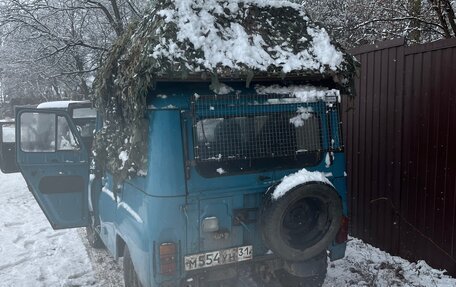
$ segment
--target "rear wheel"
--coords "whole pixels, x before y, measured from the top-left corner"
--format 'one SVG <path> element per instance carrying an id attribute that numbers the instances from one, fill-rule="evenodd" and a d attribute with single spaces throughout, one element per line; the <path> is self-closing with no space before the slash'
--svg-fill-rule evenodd
<path id="1" fill-rule="evenodd" d="M 123 266 L 124 270 L 124 279 L 125 287 L 142 287 L 133 265 L 128 247 L 126 246 L 125 245 L 124 252 Z"/>
<path id="2" fill-rule="evenodd" d="M 317 182 L 312 182 L 294 187 L 280 198 L 276 200 L 272 199 L 273 187 L 266 193 L 260 217 L 261 222 L 262 234 L 266 244 L 275 254 L 288 261 L 304 261 L 315 257 L 325 250 L 331 243 L 334 239 L 339 229 L 342 215 L 342 206 L 340 198 L 333 187 L 323 183 Z"/>

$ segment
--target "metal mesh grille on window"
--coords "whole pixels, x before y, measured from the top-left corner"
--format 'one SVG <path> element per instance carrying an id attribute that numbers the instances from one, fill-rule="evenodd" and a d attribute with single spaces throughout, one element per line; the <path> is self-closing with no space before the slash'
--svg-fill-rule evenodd
<path id="1" fill-rule="evenodd" d="M 329 140 L 328 129 L 321 129 L 326 120 L 322 118 L 327 116 L 327 106 L 325 102 L 309 103 L 302 103 L 297 99 L 279 95 L 240 95 L 238 96 L 199 96 L 194 99 L 192 105 L 194 120 L 193 124 L 194 130 L 194 147 L 195 159 L 201 161 L 215 160 L 254 159 L 282 157 L 291 157 L 310 152 L 323 151 L 330 145 L 323 145 L 323 139 Z"/>

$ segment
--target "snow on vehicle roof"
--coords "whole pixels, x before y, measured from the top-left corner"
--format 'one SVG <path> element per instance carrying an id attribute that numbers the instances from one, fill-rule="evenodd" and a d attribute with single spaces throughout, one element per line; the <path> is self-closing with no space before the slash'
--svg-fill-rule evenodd
<path id="1" fill-rule="evenodd" d="M 99 92 L 103 85 L 112 84 L 122 90 L 122 86 L 128 86 L 133 79 L 148 88 L 157 80 L 210 79 L 214 77 L 244 80 L 256 78 L 295 76 L 293 77 L 312 76 L 321 79 L 330 79 L 344 87 L 349 87 L 355 70 L 356 61 L 331 39 L 325 28 L 314 22 L 309 18 L 301 5 L 287 1 L 258 0 L 158 0 L 151 10 L 147 12 L 141 21 L 130 26 L 125 33 L 114 45 L 98 75 L 95 84 Z"/>
<path id="2" fill-rule="evenodd" d="M 89 101 L 51 101 L 49 102 L 44 102 L 38 105 L 37 108 L 42 109 L 52 108 L 59 109 L 67 109 L 70 103 L 86 103 Z"/>
<path id="3" fill-rule="evenodd" d="M 170 61 L 175 61 L 191 59 L 190 70 L 196 71 L 197 68 L 213 69 L 222 66 L 237 69 L 245 67 L 267 72 L 270 67 L 278 68 L 286 73 L 296 70 L 311 70 L 324 72 L 326 68 L 335 71 L 340 68 L 344 60 L 343 53 L 331 44 L 328 34 L 325 29 L 314 25 L 309 25 L 309 19 L 300 5 L 284 1 L 245 0 L 241 1 L 195 0 L 177 0 L 170 2 L 169 8 L 157 10 L 155 17 L 162 17 L 164 22 L 163 28 L 156 30 L 158 35 L 162 34 L 165 38 L 152 48 L 150 56 L 156 59 L 164 58 Z M 172 28 L 176 30 L 175 36 L 170 37 L 165 33 Z M 198 51 L 198 54 L 188 54 L 188 50 Z M 290 25 L 292 20 L 295 25 Z"/>
<path id="4" fill-rule="evenodd" d="M 157 0 L 141 20 L 128 26 L 113 46 L 99 70 L 94 82 L 95 98 L 95 105 L 109 124 L 104 127 L 105 131 L 95 140 L 94 146 L 101 162 L 105 161 L 110 171 L 122 178 L 138 169 L 147 169 L 147 143 L 146 132 L 138 132 L 138 127 L 142 126 L 143 111 L 147 109 L 146 97 L 157 81 L 209 81 L 218 93 L 225 92 L 219 83 L 225 79 L 232 81 L 245 81 L 248 86 L 252 80 L 269 80 L 279 81 L 283 79 L 324 81 L 325 85 L 349 90 L 352 84 L 356 68 L 356 60 L 330 39 L 328 32 L 320 25 L 310 19 L 301 5 L 287 1 L 260 0 Z M 119 159 L 119 150 L 128 151 L 130 158 L 125 164 Z M 129 140 L 128 145 L 116 139 L 120 137 Z"/>
<path id="5" fill-rule="evenodd" d="M 133 31 L 127 44 L 133 48 L 125 50 L 124 59 L 133 57 L 142 59 L 138 64 L 152 65 L 152 70 L 156 70 L 157 75 L 167 78 L 179 78 L 207 72 L 232 78 L 241 76 L 249 71 L 278 75 L 294 72 L 315 75 L 344 73 L 353 66 L 353 58 L 345 53 L 340 47 L 332 42 L 326 30 L 307 16 L 302 6 L 288 1 L 256 0 L 232 0 L 228 1 L 212 0 L 163 0 L 158 2 Z M 141 50 L 134 48 L 140 46 Z"/>

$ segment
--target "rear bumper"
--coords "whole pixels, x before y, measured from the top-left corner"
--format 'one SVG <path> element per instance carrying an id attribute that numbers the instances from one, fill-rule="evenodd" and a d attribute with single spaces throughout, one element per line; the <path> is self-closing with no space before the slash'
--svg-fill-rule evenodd
<path id="1" fill-rule="evenodd" d="M 293 275 L 300 277 L 307 277 L 316 275 L 322 268 L 326 268 L 327 258 L 323 252 L 321 255 L 305 261 L 299 261 L 295 262 L 283 260 L 283 259 L 274 254 L 263 255 L 254 257 L 252 260 L 234 263 L 184 272 L 179 272 L 173 276 L 166 276 L 166 279 L 160 283 L 156 281 L 150 286 L 159 287 L 201 287 L 212 286 L 215 282 L 219 283 L 223 282 L 225 286 L 264 286 L 263 282 L 270 280 L 275 280 L 275 276 L 274 272 L 281 269 Z M 335 261 L 344 257 L 347 243 L 332 244 L 328 249 L 328 254 L 330 261 Z M 255 283 L 244 283 L 251 281 Z"/>
<path id="2" fill-rule="evenodd" d="M 187 273 L 185 277 L 178 282 L 164 282 L 159 287 L 169 287 L 173 286 L 186 287 L 196 287 L 211 286 L 215 282 L 226 282 L 225 286 L 244 286 L 246 282 L 253 281 L 257 284 L 247 284 L 247 286 L 263 286 L 266 282 L 275 280 L 274 271 L 284 268 L 287 272 L 300 277 L 307 277 L 316 275 L 322 268 L 326 268 L 327 261 L 327 257 L 323 255 L 311 259 L 306 261 L 298 262 L 287 262 L 272 254 L 254 258 L 250 261 L 242 262 L 216 267 L 191 271 Z M 334 260 L 342 258 L 344 255 L 346 243 L 334 245 L 330 252 L 334 256 L 329 259 Z"/>

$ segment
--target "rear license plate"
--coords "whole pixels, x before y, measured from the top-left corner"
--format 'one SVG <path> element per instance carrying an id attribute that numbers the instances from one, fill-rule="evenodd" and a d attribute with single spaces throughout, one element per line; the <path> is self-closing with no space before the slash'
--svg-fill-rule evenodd
<path id="1" fill-rule="evenodd" d="M 244 261 L 250 260 L 253 258 L 252 245 L 248 246 L 245 246 L 216 251 L 192 255 L 184 257 L 185 271 L 189 271 L 199 269 L 217 266 L 227 264 Z"/>

